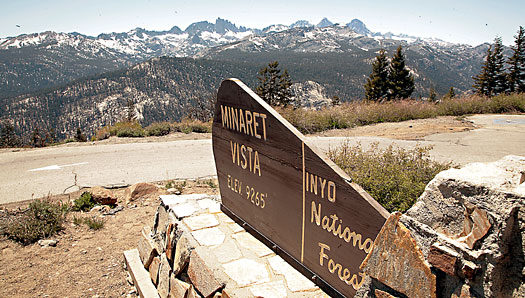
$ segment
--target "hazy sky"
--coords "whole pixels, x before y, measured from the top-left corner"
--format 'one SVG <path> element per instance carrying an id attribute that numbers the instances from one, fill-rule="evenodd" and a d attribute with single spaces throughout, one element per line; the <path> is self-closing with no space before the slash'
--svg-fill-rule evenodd
<path id="1" fill-rule="evenodd" d="M 324 0 L 249 0 L 241 1 L 219 0 L 49 0 L 0 0 L 0 37 L 14 36 L 25 33 L 31 33 L 49 30 L 60 32 L 74 32 L 95 36 L 101 33 L 122 32 L 138 27 L 150 30 L 167 30 L 176 25 L 183 30 L 191 23 L 206 20 L 212 22 L 218 17 L 229 20 L 237 25 L 255 28 L 262 28 L 269 25 L 279 23 L 288 25 L 299 19 L 304 19 L 316 24 L 325 16 L 334 23 L 346 23 L 355 18 L 362 20 L 371 31 L 401 33 L 423 37 L 435 37 L 448 41 L 465 43 L 475 45 L 485 42 L 492 42 L 495 36 L 502 36 L 504 44 L 512 44 L 519 26 L 525 26 L 525 0 L 442 0 L 436 1 L 416 0 L 359 0 Z"/>

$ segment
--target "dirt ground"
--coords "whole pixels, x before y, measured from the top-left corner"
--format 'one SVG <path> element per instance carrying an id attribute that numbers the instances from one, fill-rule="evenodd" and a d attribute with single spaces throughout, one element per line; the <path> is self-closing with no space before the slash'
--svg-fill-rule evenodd
<path id="1" fill-rule="evenodd" d="M 156 210 L 159 204 L 158 195 L 166 192 L 161 187 L 159 192 L 126 205 L 123 201 L 124 189 L 114 191 L 124 209 L 112 216 L 102 216 L 99 211 L 69 213 L 65 229 L 59 234 L 50 238 L 58 240 L 57 247 L 41 247 L 37 243 L 25 246 L 0 237 L 0 297 L 123 297 L 136 297 L 132 287 L 127 280 L 127 273 L 124 268 L 123 251 L 136 248 L 142 229 L 146 224 L 152 227 Z M 188 182 L 182 193 L 201 193 L 218 194 L 218 188 L 210 186 L 208 181 Z M 104 227 L 96 231 L 90 229 L 84 224 L 78 226 L 73 223 L 73 216 L 79 217 L 96 216 L 105 219 Z M 68 195 L 55 196 L 49 199 L 66 201 L 78 197 L 83 191 Z M 24 208 L 28 202 L 0 206 L 0 210 Z M 158 183 L 162 187 L 166 183 Z M 215 179 L 214 185 L 218 185 Z"/>
<path id="2" fill-rule="evenodd" d="M 392 123 L 380 123 L 372 125 L 356 127 L 349 129 L 339 129 L 331 130 L 314 134 L 316 136 L 334 137 L 335 136 L 351 137 L 362 136 L 372 136 L 383 137 L 392 139 L 407 140 L 418 140 L 431 134 L 457 132 L 469 130 L 476 128 L 473 123 L 461 117 L 446 116 L 436 118 L 412 120 Z"/>
<path id="3" fill-rule="evenodd" d="M 136 248 L 142 227 L 146 225 L 152 226 L 156 209 L 159 204 L 158 194 L 135 201 L 127 205 L 123 201 L 124 189 L 114 191 L 124 209 L 112 216 L 104 216 L 105 224 L 101 230 L 95 231 L 91 230 L 85 225 L 73 225 L 73 216 L 79 216 L 78 212 L 71 212 L 64 231 L 51 238 L 59 241 L 56 247 L 41 248 L 39 244 L 23 246 L 10 240 L 0 238 L 0 297 L 134 297 L 133 288 L 128 282 L 123 260 L 123 250 Z M 319 136 L 378 136 L 399 139 L 418 139 L 433 133 L 462 131 L 474 128 L 473 124 L 460 118 L 452 117 L 440 117 L 433 119 L 415 120 L 397 123 L 384 123 L 350 129 L 329 131 L 317 134 Z M 127 143 L 132 142 L 152 142 L 211 138 L 211 134 L 187 134 L 177 133 L 168 136 L 132 139 L 128 138 L 111 138 L 107 140 L 91 143 L 71 143 L 60 146 L 80 146 Z M 183 189 L 183 193 L 203 193 L 218 194 L 218 189 L 203 182 L 188 182 L 187 186 Z M 23 208 L 28 205 L 28 201 L 0 206 L 0 216 L 6 213 L 1 210 Z M 56 196 L 50 199 L 67 201 L 78 197 L 82 191 L 73 194 Z M 101 216 L 98 210 L 82 214 L 82 216 Z M 161 189 L 167 182 L 160 182 Z"/>

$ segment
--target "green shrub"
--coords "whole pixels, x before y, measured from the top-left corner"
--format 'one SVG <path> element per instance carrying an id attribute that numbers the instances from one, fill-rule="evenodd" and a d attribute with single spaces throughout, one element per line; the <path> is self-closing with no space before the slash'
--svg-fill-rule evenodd
<path id="1" fill-rule="evenodd" d="M 180 192 L 182 192 L 185 187 L 187 186 L 187 182 L 185 181 L 181 181 L 183 182 L 177 182 L 175 185 L 176 190 Z"/>
<path id="2" fill-rule="evenodd" d="M 87 217 L 84 219 L 84 223 L 91 229 L 94 230 L 98 230 L 103 228 L 105 223 L 106 222 L 102 219 L 98 219 L 95 217 Z"/>
<path id="3" fill-rule="evenodd" d="M 210 179 L 206 181 L 206 184 L 211 188 L 216 188 L 217 186 L 213 180 L 211 179 Z"/>
<path id="4" fill-rule="evenodd" d="M 99 140 L 103 140 L 109 138 L 110 136 L 127 137 L 145 137 L 145 132 L 140 123 L 136 121 L 125 121 L 121 122 L 114 123 L 116 124 L 112 126 L 105 126 L 101 128 L 97 129 L 95 134 L 94 139 Z"/>
<path id="5" fill-rule="evenodd" d="M 340 147 L 328 151 L 328 156 L 358 184 L 364 188 L 371 196 L 390 212 L 397 211 L 403 212 L 410 208 L 424 191 L 425 187 L 436 174 L 453 166 L 451 163 L 439 163 L 431 160 L 429 154 L 432 147 L 417 147 L 413 149 L 406 149 L 390 146 L 385 149 L 380 149 L 377 143 L 372 144 L 369 149 L 365 151 L 360 144 L 353 146 L 348 142 L 344 142 Z"/>
<path id="6" fill-rule="evenodd" d="M 165 186 L 165 189 L 169 189 L 174 187 L 174 182 L 172 181 L 168 181 Z"/>
<path id="7" fill-rule="evenodd" d="M 94 207 L 96 203 L 93 198 L 91 193 L 89 192 L 84 192 L 80 197 L 74 200 L 74 204 L 72 208 L 73 211 L 89 211 Z"/>
<path id="8" fill-rule="evenodd" d="M 145 132 L 140 123 L 139 123 L 135 121 L 131 122 L 119 122 L 115 124 L 116 133 L 114 134 L 118 137 L 143 137 L 145 136 Z"/>
<path id="9" fill-rule="evenodd" d="M 171 132 L 171 127 L 170 123 L 166 122 L 156 122 L 149 125 L 149 126 L 145 128 L 145 132 L 147 136 L 162 136 L 167 135 Z"/>
<path id="10" fill-rule="evenodd" d="M 67 204 L 58 203 L 54 203 L 47 200 L 35 200 L 29 204 L 29 207 L 23 211 L 10 214 L 3 222 L 0 231 L 10 239 L 17 241 L 25 245 L 33 243 L 44 238 L 49 237 L 62 230 L 67 213 L 69 209 Z"/>
<path id="11" fill-rule="evenodd" d="M 189 133 L 193 132 L 200 133 L 210 133 L 211 131 L 212 123 L 210 122 L 203 122 L 199 120 L 195 120 L 186 118 L 181 121 L 182 122 L 175 123 L 173 124 L 174 128 L 174 131 L 177 131 L 185 133 Z"/>
<path id="12" fill-rule="evenodd" d="M 73 224 L 77 226 L 81 225 L 84 221 L 84 219 L 82 217 L 78 216 L 73 216 Z"/>

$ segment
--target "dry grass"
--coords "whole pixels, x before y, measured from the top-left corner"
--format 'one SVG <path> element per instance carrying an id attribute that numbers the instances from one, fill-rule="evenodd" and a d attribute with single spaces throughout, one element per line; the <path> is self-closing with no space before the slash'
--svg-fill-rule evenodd
<path id="1" fill-rule="evenodd" d="M 311 133 L 334 129 L 348 128 L 384 122 L 397 122 L 409 120 L 431 118 L 441 116 L 458 116 L 471 114 L 525 112 L 525 94 L 502 95 L 490 98 L 473 95 L 473 96 L 445 99 L 438 103 L 410 100 L 402 100 L 383 103 L 371 102 L 353 102 L 318 110 L 282 108 L 278 112 L 303 133 Z"/>

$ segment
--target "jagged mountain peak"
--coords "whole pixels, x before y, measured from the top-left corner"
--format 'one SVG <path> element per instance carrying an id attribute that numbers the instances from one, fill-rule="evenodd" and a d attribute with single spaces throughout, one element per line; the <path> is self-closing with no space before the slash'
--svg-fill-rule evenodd
<path id="1" fill-rule="evenodd" d="M 371 32 L 361 20 L 357 19 L 353 19 L 350 23 L 347 23 L 347 27 L 351 28 L 351 29 L 357 33 L 367 36 L 371 34 Z"/>
<path id="2" fill-rule="evenodd" d="M 191 35 L 193 35 L 199 32 L 204 31 L 213 32 L 215 28 L 215 25 L 207 21 L 199 21 L 201 22 L 196 22 L 189 25 L 184 31 L 185 32 Z"/>
<path id="3" fill-rule="evenodd" d="M 194 35 L 198 34 L 202 32 L 210 32 L 214 33 L 225 34 L 228 32 L 232 32 L 236 33 L 249 31 L 246 27 L 242 26 L 238 27 L 230 21 L 221 18 L 217 18 L 215 24 L 207 21 L 202 21 L 190 24 L 184 31 L 190 35 Z"/>
<path id="4" fill-rule="evenodd" d="M 311 27 L 315 26 L 308 21 L 304 20 L 299 20 L 293 23 L 289 26 L 290 28 L 307 27 Z"/>
<path id="5" fill-rule="evenodd" d="M 175 34 L 181 34 L 184 32 L 177 26 L 173 26 L 168 32 L 168 33 Z"/>
<path id="6" fill-rule="evenodd" d="M 321 28 L 333 26 L 334 24 L 325 17 L 325 18 L 322 19 L 316 26 L 316 27 Z"/>

